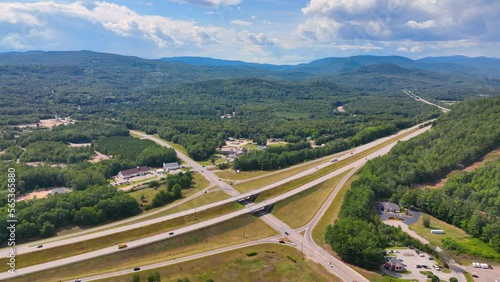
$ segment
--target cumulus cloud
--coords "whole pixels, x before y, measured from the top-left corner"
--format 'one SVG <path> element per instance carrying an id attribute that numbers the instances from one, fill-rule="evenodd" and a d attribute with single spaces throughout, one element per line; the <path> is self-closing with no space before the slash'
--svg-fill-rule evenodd
<path id="1" fill-rule="evenodd" d="M 240 32 L 238 36 L 239 39 L 244 42 L 250 43 L 256 45 L 264 45 L 269 46 L 274 45 L 274 41 L 273 40 L 262 33 L 258 33 L 258 34 L 250 32 L 246 30 L 245 30 L 241 32 Z"/>
<path id="2" fill-rule="evenodd" d="M 241 0 L 171 0 L 171 2 L 173 2 L 185 4 L 190 4 L 202 6 L 207 7 L 228 6 L 236 5 L 241 3 Z"/>
<path id="3" fill-rule="evenodd" d="M 500 1 L 484 0 L 471 1 L 467 0 L 340 0 L 333 1 L 328 0 L 310 0 L 306 7 L 301 10 L 306 20 L 297 26 L 297 32 L 301 37 L 319 41 L 337 39 L 363 39 L 383 41 L 388 40 L 415 40 L 419 41 L 458 40 L 466 38 L 479 38 L 492 41 L 500 40 L 500 33 L 497 28 L 500 24 Z M 320 27 L 314 25 L 313 23 L 319 23 Z"/>
<path id="4" fill-rule="evenodd" d="M 231 23 L 235 25 L 245 26 L 249 26 L 253 24 L 254 23 L 246 21 L 240 20 L 232 20 Z"/>
<path id="5" fill-rule="evenodd" d="M 61 4 L 53 2 L 37 2 L 35 3 L 3 3 L 0 7 L 0 23 L 5 22 L 27 29 L 37 28 L 42 34 L 44 27 L 48 26 L 51 20 L 60 17 L 86 21 L 97 24 L 121 37 L 140 37 L 151 41 L 161 48 L 172 46 L 182 46 L 186 44 L 198 45 L 216 43 L 229 33 L 223 28 L 199 26 L 190 21 L 176 20 L 159 16 L 141 15 L 125 6 L 106 2 L 94 2 L 89 5 L 81 2 L 77 2 L 66 4 Z"/>

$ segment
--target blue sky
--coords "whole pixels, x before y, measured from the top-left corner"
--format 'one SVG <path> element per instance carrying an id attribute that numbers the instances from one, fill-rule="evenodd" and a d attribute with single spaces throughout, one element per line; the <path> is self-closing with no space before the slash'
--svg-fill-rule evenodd
<path id="1" fill-rule="evenodd" d="M 341 57 L 366 54 L 375 55 L 398 55 L 414 58 L 429 56 L 456 55 L 500 57 L 500 1 L 494 0 L 269 0 L 138 0 L 104 1 L 72 0 L 16 1 L 0 0 L 0 52 L 36 50 L 89 50 L 152 58 L 179 56 L 201 56 L 266 63 L 293 64 L 331 56 Z"/>

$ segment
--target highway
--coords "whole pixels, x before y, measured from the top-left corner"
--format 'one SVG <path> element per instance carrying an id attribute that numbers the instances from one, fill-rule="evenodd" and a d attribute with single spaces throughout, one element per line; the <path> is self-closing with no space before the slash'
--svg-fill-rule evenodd
<path id="1" fill-rule="evenodd" d="M 246 213 L 253 212 L 310 188 L 326 180 L 350 169 L 362 166 L 367 161 L 363 158 L 352 163 L 302 186 L 273 198 L 259 203 L 248 206 L 244 209 L 234 212 L 212 219 L 175 230 L 175 236 L 181 234 L 222 222 Z M 19 275 L 35 272 L 91 258 L 113 253 L 120 251 L 116 246 L 112 246 L 103 249 L 46 263 L 28 267 L 18 270 Z M 268 190 L 297 178 L 318 171 L 314 168 L 273 184 L 244 194 L 241 194 L 236 197 L 212 204 L 214 206 L 219 204 L 246 198 L 257 193 Z M 68 244 L 88 239 L 92 237 L 108 236 L 121 230 L 121 231 L 138 227 L 134 224 L 101 232 L 111 232 L 109 233 L 94 233 L 55 242 L 51 242 L 49 247 Z M 128 242 L 129 248 L 138 247 L 156 241 L 162 240 L 169 237 L 168 232 Z M 370 148 L 383 142 L 392 137 L 387 137 L 357 148 L 355 153 L 359 153 L 363 150 Z M 379 150 L 369 156 L 370 158 L 387 153 L 396 142 Z M 420 129 L 406 138 L 410 138 L 419 134 L 426 129 Z M 206 173 L 207 177 L 212 179 L 216 178 L 218 182 L 217 176 L 212 173 Z M 23 252 L 36 251 L 36 248 L 19 249 Z M 11 277 L 10 275 L 6 276 L 6 273 L 0 273 L 0 279 Z M 156 221 L 160 222 L 166 218 L 159 218 L 148 222 L 150 225 L 152 221 Z M 194 163 L 200 167 L 192 166 L 196 169 L 202 169 L 201 165 Z M 198 211 L 208 207 L 205 206 L 197 208 Z M 177 214 L 189 214 L 191 210 Z M 348 154 L 343 156 L 345 158 L 352 156 Z M 332 165 L 330 163 L 325 163 L 324 166 Z"/>
<path id="2" fill-rule="evenodd" d="M 232 202 L 239 201 L 297 179 L 311 174 L 334 163 L 327 162 L 282 180 L 255 190 L 242 194 L 237 195 L 230 198 L 199 207 L 165 216 L 121 226 L 109 230 L 110 224 L 100 228 L 94 228 L 90 230 L 76 234 L 71 234 L 45 240 L 24 244 L 17 246 L 17 253 L 18 255 L 45 250 L 51 248 L 80 242 L 134 229 L 184 216 L 189 215 Z M 356 148 L 353 152 L 344 154 L 343 156 L 337 158 L 338 161 L 348 158 L 385 142 L 393 137 L 404 133 L 411 129 L 401 131 L 397 134 L 382 138 Z M 338 169 L 333 175 L 331 173 L 312 182 L 314 186 L 351 168 L 353 164 L 351 166 Z M 217 176 L 210 172 L 203 174 L 212 178 Z M 1 252 L 7 254 L 9 248 L 4 248 Z M 37 246 L 43 243 L 43 249 L 38 249 Z M 151 140 L 156 142 L 161 140 L 153 137 Z M 355 164 L 361 164 L 362 160 L 358 160 Z M 410 136 L 415 136 L 415 132 Z M 200 167 L 200 165 L 191 160 Z M 188 158 L 184 154 L 184 158 Z M 119 224 L 123 224 L 122 220 Z M 135 216 L 134 220 L 138 219 Z"/>
<path id="3" fill-rule="evenodd" d="M 431 102 L 420 97 L 408 90 L 402 90 L 403 92 L 409 96 L 417 101 L 434 106 L 438 108 L 443 112 L 448 112 L 451 110 L 449 109 L 436 104 L 432 103 Z"/>

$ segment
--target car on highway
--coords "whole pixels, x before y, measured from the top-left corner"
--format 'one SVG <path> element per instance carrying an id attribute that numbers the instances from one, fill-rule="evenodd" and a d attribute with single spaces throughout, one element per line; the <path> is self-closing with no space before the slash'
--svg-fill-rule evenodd
<path id="1" fill-rule="evenodd" d="M 339 160 L 336 158 L 335 158 L 331 160 L 331 162 L 335 162 Z"/>
<path id="2" fill-rule="evenodd" d="M 82 282 L 81 279 L 77 279 L 73 282 Z"/>
<path id="3" fill-rule="evenodd" d="M 277 241 L 282 244 L 285 244 L 285 242 L 286 241 L 282 240 Z"/>
<path id="4" fill-rule="evenodd" d="M 328 265 L 329 267 L 333 267 L 333 264 L 330 262 L 328 262 Z"/>
<path id="5" fill-rule="evenodd" d="M 289 233 L 287 232 L 283 233 L 286 235 L 289 235 Z"/>
<path id="6" fill-rule="evenodd" d="M 169 235 L 174 235 L 174 232 L 169 232 Z"/>
<path id="7" fill-rule="evenodd" d="M 141 270 L 140 269 L 140 267 L 136 267 L 132 270 L 137 271 Z"/>
<path id="8" fill-rule="evenodd" d="M 124 243 L 122 243 L 118 245 L 119 250 L 120 249 L 121 249 L 129 247 Z"/>
<path id="9" fill-rule="evenodd" d="M 38 245 L 37 248 L 42 248 L 44 246 L 42 245 Z"/>

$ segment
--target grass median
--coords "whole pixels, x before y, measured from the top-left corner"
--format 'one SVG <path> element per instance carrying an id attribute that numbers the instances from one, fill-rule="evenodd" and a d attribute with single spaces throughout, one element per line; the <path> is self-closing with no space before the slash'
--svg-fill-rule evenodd
<path id="1" fill-rule="evenodd" d="M 220 206 L 190 215 L 177 218 L 164 222 L 157 223 L 134 229 L 114 234 L 80 242 L 25 254 L 18 255 L 16 258 L 17 267 L 20 268 L 33 265 L 64 258 L 84 253 L 119 244 L 125 242 L 150 236 L 181 227 L 189 225 L 223 215 L 239 209 L 244 206 L 236 203 L 229 203 L 224 205 Z M 7 257 L 0 259 L 0 271 L 5 271 L 8 269 L 7 262 Z"/>
<path id="2" fill-rule="evenodd" d="M 324 168 L 318 170 L 312 174 L 299 178 L 278 186 L 272 189 L 266 191 L 259 194 L 255 201 L 258 202 L 271 198 L 301 186 L 314 180 L 318 178 L 328 174 L 340 168 L 350 164 L 371 154 L 378 150 L 383 148 L 402 138 L 411 134 L 419 129 L 414 129 L 405 133 L 390 139 L 374 147 L 359 153 L 348 158 L 344 159 Z"/>
<path id="3" fill-rule="evenodd" d="M 178 281 L 178 279 L 188 278 L 191 281 L 207 281 L 211 279 L 214 281 L 238 281 L 242 282 L 259 281 L 315 282 L 326 281 L 342 281 L 328 272 L 322 266 L 307 259 L 294 248 L 288 246 L 273 244 L 263 244 L 235 250 L 203 258 L 163 267 L 138 273 L 142 281 L 146 281 L 148 275 L 152 272 L 159 272 L 163 281 Z M 99 280 L 101 282 L 112 282 L 131 281 L 132 274 L 128 274 L 111 278 Z M 252 253 L 257 253 L 251 257 L 247 255 Z M 298 262 L 291 261 L 291 258 Z"/>
<path id="4" fill-rule="evenodd" d="M 335 198 L 332 203 L 326 211 L 324 215 L 313 228 L 312 235 L 314 242 L 320 246 L 325 247 L 326 243 L 324 239 L 325 232 L 328 225 L 333 224 L 338 217 L 340 212 L 341 207 L 346 193 L 350 188 L 353 181 L 355 181 L 358 177 L 357 175 L 353 175 L 342 187 L 337 194 Z"/>
<path id="5" fill-rule="evenodd" d="M 298 228 L 305 225 L 312 220 L 318 211 L 338 184 L 349 172 L 349 171 L 343 173 L 300 193 L 286 199 L 275 204 L 272 214 L 273 214 L 292 228 Z"/>
<path id="6" fill-rule="evenodd" d="M 339 156 L 342 154 L 338 154 L 326 157 L 325 157 L 302 164 L 296 165 L 282 171 L 269 171 L 271 172 L 263 171 L 251 171 L 256 173 L 259 172 L 270 173 L 270 175 L 264 176 L 260 178 L 253 180 L 234 185 L 234 188 L 243 193 L 257 189 L 274 183 L 292 176 L 304 171 L 325 163 L 331 161 L 331 159 Z"/>
<path id="7" fill-rule="evenodd" d="M 277 235 L 277 232 L 253 215 L 246 214 L 236 218 L 211 226 L 202 229 L 136 248 L 128 249 L 112 254 L 35 273 L 11 279 L 10 282 L 31 281 L 44 281 L 48 282 L 52 281 L 69 280 L 79 278 L 83 276 L 91 276 L 165 261 L 208 251 L 272 236 Z"/>

